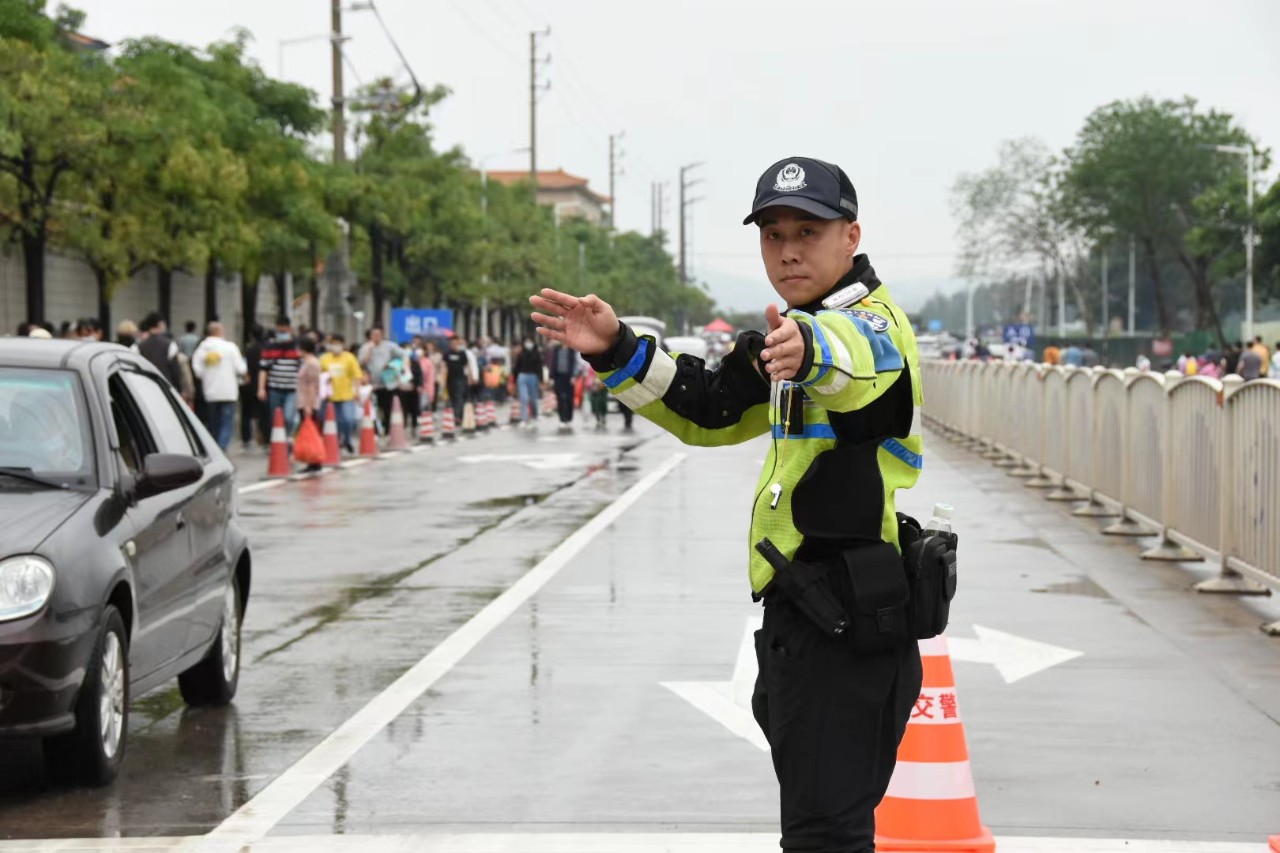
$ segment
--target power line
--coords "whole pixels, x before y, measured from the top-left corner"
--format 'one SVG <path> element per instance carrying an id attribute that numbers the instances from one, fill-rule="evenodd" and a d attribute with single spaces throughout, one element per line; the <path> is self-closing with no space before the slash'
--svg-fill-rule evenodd
<path id="1" fill-rule="evenodd" d="M 509 60 L 519 63 L 524 62 L 521 58 L 491 34 L 488 30 L 481 26 L 457 3 L 453 0 L 449 0 L 448 5 L 467 23 L 469 27 L 482 36 Z"/>

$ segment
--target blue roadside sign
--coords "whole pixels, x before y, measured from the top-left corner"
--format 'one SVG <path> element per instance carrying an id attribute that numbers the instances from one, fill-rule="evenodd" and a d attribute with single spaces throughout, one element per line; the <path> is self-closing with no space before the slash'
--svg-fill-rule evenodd
<path id="1" fill-rule="evenodd" d="M 1005 344 L 1011 344 L 1018 343 L 1029 348 L 1034 346 L 1035 334 L 1035 324 L 1008 324 L 1003 327 L 1003 340 Z"/>
<path id="2" fill-rule="evenodd" d="M 442 334 L 446 330 L 453 330 L 453 309 L 404 309 L 398 308 L 391 311 L 391 339 L 398 343 L 405 343 L 413 337 L 419 335 L 429 336 Z"/>

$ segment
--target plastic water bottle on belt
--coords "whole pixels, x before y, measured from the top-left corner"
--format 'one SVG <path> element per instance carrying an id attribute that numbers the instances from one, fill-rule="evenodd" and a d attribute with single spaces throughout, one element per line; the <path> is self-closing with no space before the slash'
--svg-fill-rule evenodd
<path id="1" fill-rule="evenodd" d="M 951 521 L 953 512 L 953 508 L 950 504 L 936 503 L 934 507 L 932 516 L 923 528 L 922 532 L 924 536 L 935 534 L 949 534 L 953 531 Z"/>

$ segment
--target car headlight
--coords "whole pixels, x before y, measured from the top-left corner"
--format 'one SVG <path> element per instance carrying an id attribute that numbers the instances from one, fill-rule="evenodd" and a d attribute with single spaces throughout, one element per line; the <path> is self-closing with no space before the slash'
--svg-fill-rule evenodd
<path id="1" fill-rule="evenodd" d="M 47 602 L 54 588 L 55 573 L 51 564 L 44 559 L 31 555 L 23 555 L 0 561 L 0 622 L 21 618 L 39 611 Z"/>

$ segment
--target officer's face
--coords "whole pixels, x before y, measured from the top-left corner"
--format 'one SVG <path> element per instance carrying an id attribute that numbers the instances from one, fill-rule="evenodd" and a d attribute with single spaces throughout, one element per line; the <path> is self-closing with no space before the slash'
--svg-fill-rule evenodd
<path id="1" fill-rule="evenodd" d="M 767 274 L 776 291 L 792 306 L 801 305 L 825 295 L 849 269 L 860 242 L 860 224 L 842 219 L 824 220 L 793 208 L 775 207 L 763 211 L 759 219 L 761 251 Z"/>

